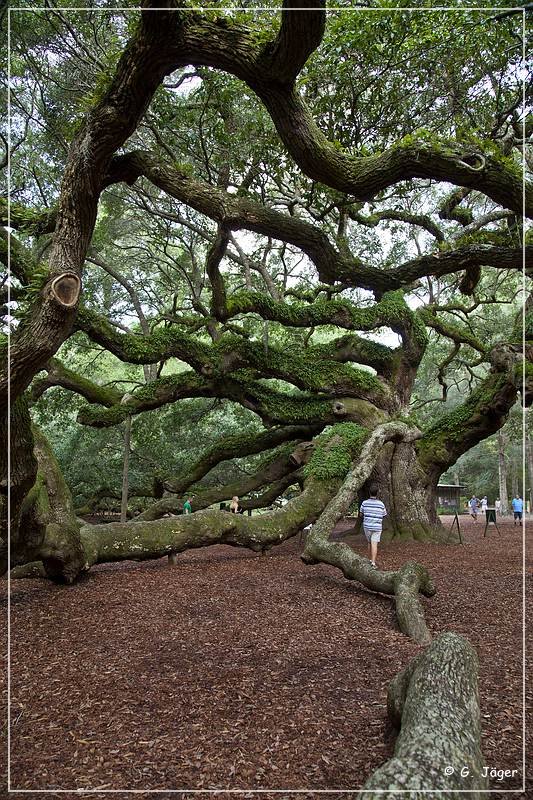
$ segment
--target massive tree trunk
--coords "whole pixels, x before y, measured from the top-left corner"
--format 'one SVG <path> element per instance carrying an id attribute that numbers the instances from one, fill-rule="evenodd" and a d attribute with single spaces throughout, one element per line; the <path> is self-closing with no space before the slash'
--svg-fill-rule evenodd
<path id="1" fill-rule="evenodd" d="M 379 488 L 379 496 L 386 506 L 387 516 L 384 520 L 382 541 L 388 541 L 394 538 L 414 538 L 420 540 L 429 540 L 438 537 L 444 530 L 436 511 L 436 491 L 439 475 L 438 471 L 430 472 L 422 467 L 417 456 L 415 442 L 389 442 L 384 446 L 381 454 L 370 476 L 359 495 L 360 501 L 368 497 L 368 491 L 371 484 L 377 484 Z"/>
<path id="2" fill-rule="evenodd" d="M 12 431 L 11 444 L 11 494 L 10 563 L 11 567 L 40 560 L 48 577 L 69 583 L 73 581 L 82 569 L 85 561 L 79 534 L 79 526 L 72 505 L 72 498 L 49 444 L 43 434 L 31 424 L 24 394 L 14 402 L 11 413 L 11 424 L 18 426 Z M 2 513 L 2 575 L 8 567 L 7 552 L 7 499 L 4 495 L 7 482 L 3 477 L 0 509 Z M 5 456 L 1 471 L 7 475 L 7 460 Z"/>
<path id="3" fill-rule="evenodd" d="M 11 536 L 11 560 L 16 551 L 25 549 L 24 542 L 20 541 L 22 534 L 19 524 L 22 505 L 25 497 L 33 485 L 37 475 L 37 461 L 33 452 L 33 437 L 26 395 L 22 395 L 12 403 L 9 418 L 10 428 L 9 432 L 10 448 L 8 448 L 8 416 L 0 413 L 0 574 L 4 574 L 8 567 L 8 530 Z M 10 508 L 8 513 L 8 484 L 10 484 Z M 8 453 L 10 453 L 10 459 L 8 464 Z"/>

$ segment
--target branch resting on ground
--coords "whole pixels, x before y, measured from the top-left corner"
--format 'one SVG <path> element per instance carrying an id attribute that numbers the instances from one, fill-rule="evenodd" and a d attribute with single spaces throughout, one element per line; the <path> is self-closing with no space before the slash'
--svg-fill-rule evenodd
<path id="1" fill-rule="evenodd" d="M 378 455 L 387 441 L 414 441 L 422 435 L 420 431 L 401 422 L 391 422 L 379 426 L 371 435 L 363 447 L 360 455 L 336 495 L 329 503 L 308 535 L 302 559 L 306 564 L 327 563 L 340 568 L 347 579 L 357 580 L 370 589 L 387 594 L 394 594 L 399 625 L 402 631 L 422 644 L 430 643 L 431 637 L 424 619 L 423 610 L 418 598 L 419 591 L 428 596 L 435 594 L 435 589 L 426 569 L 419 564 L 409 562 L 396 572 L 380 572 L 373 568 L 368 560 L 355 553 L 347 544 L 329 541 L 329 536 L 338 520 L 346 513 L 357 492 L 369 477 Z"/>
<path id="2" fill-rule="evenodd" d="M 398 797 L 398 791 L 412 791 L 407 797 L 420 797 L 428 789 L 447 792 L 446 797 L 458 800 L 468 791 L 478 800 L 486 797 L 487 778 L 483 776 L 484 761 L 481 750 L 481 729 L 477 681 L 478 665 L 476 653 L 468 641 L 455 633 L 446 632 L 435 638 L 431 645 L 415 658 L 391 682 L 388 692 L 388 713 L 393 724 L 400 729 L 393 757 L 375 772 L 365 784 L 364 788 L 366 800 L 391 800 Z"/>

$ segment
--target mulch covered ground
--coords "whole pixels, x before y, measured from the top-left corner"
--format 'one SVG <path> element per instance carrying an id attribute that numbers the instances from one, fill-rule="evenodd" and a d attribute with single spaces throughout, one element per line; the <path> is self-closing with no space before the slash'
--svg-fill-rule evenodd
<path id="1" fill-rule="evenodd" d="M 59 587 L 43 580 L 11 581 L 11 789 L 259 789 L 310 790 L 298 797 L 313 797 L 312 790 L 340 789 L 333 797 L 350 797 L 341 790 L 360 788 L 371 773 L 393 754 L 394 736 L 385 716 L 387 683 L 421 649 L 397 630 L 392 601 L 344 580 L 339 570 L 323 565 L 307 567 L 298 558 L 302 546 L 296 537 L 263 557 L 221 545 L 180 555 L 178 566 L 169 569 L 166 559 L 138 564 L 131 562 L 94 568 L 86 579 L 71 587 Z M 484 756 L 490 768 L 517 770 L 515 777 L 491 781 L 492 789 L 519 789 L 522 782 L 522 563 L 521 530 L 508 522 L 482 539 L 483 524 L 462 520 L 467 545 L 398 544 L 381 547 L 380 568 L 393 570 L 410 558 L 426 564 L 437 583 L 438 595 L 424 603 L 431 632 L 451 630 L 467 635 L 479 653 Z M 344 537 L 362 554 L 366 550 L 361 535 Z"/>

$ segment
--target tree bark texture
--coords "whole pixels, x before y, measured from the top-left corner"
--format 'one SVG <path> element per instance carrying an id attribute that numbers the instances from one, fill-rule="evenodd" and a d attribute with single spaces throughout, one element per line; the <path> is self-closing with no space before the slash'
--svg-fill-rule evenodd
<path id="1" fill-rule="evenodd" d="M 37 477 L 34 485 L 23 501 L 21 512 L 18 544 L 11 561 L 19 564 L 40 559 L 49 578 L 63 582 L 72 583 L 83 568 L 84 555 L 79 533 L 80 527 L 73 508 L 72 497 L 50 446 L 42 432 L 34 426 L 33 431 L 35 442 L 34 450 L 38 465 Z"/>
<path id="2" fill-rule="evenodd" d="M 0 574 L 4 574 L 8 567 L 8 530 L 11 537 L 11 560 L 18 549 L 24 549 L 22 541 L 23 533 L 20 529 L 20 517 L 22 505 L 25 497 L 35 482 L 37 474 L 37 462 L 33 450 L 34 442 L 26 395 L 22 395 L 11 404 L 9 422 L 10 431 L 9 435 L 10 447 L 8 449 L 8 416 L 0 413 Z M 10 507 L 8 510 L 8 484 L 10 484 Z M 10 462 L 8 465 L 8 454 L 10 450 Z"/>
<path id="3" fill-rule="evenodd" d="M 386 542 L 395 539 L 433 540 L 441 535 L 444 529 L 437 514 L 436 505 L 436 491 L 438 476 L 434 474 L 430 476 L 420 464 L 414 443 L 402 441 L 385 443 L 371 474 L 359 493 L 360 502 L 367 498 L 370 485 L 375 484 L 379 487 L 379 497 L 384 503 L 388 513 L 383 522 L 382 542 Z"/>
<path id="4" fill-rule="evenodd" d="M 484 762 L 481 750 L 481 725 L 477 683 L 478 667 L 477 655 L 468 641 L 455 633 L 446 632 L 441 634 L 401 672 L 391 682 L 388 693 L 388 711 L 393 724 L 400 729 L 393 758 L 377 770 L 364 786 L 364 797 L 370 800 L 396 800 L 400 797 L 410 800 L 423 800 L 429 790 L 446 792 L 446 797 L 458 800 L 468 791 L 470 797 L 480 800 L 487 797 L 488 780 L 483 775 Z"/>

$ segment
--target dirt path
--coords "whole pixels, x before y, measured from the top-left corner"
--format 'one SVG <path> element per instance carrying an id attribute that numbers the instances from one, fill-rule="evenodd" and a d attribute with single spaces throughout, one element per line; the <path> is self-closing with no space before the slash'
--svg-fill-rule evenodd
<path id="1" fill-rule="evenodd" d="M 166 561 L 100 566 L 74 587 L 59 587 L 42 580 L 12 580 L 11 613 L 11 789 L 190 789 L 209 788 L 341 790 L 334 797 L 349 797 L 342 790 L 360 788 L 372 771 L 391 755 L 395 740 L 386 718 L 387 683 L 420 649 L 397 630 L 391 601 L 345 581 L 336 569 L 322 565 L 308 568 L 297 558 L 302 546 L 296 537 L 263 558 L 222 545 L 182 554 L 177 567 L 168 569 Z M 521 530 L 508 523 L 482 540 L 483 524 L 475 525 L 463 518 L 466 546 L 398 543 L 381 548 L 380 567 L 396 568 L 407 559 L 421 560 L 430 570 L 438 587 L 438 596 L 424 602 L 431 631 L 454 630 L 469 637 L 479 653 L 484 755 L 490 768 L 517 770 L 516 776 L 492 781 L 493 789 L 519 789 L 522 779 L 522 575 Z M 364 554 L 362 536 L 344 538 Z M 254 795 L 263 798 L 290 795 Z"/>

